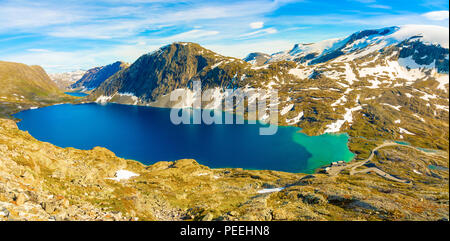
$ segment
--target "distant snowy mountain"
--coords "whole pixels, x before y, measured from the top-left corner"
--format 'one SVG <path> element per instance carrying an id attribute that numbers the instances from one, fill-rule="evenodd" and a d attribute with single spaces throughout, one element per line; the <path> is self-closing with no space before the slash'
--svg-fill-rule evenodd
<path id="1" fill-rule="evenodd" d="M 59 73 L 49 74 L 49 77 L 57 84 L 59 88 L 64 89 L 70 88 L 69 87 L 69 86 L 79 80 L 86 72 L 85 70 L 76 70 L 69 72 Z"/>
<path id="2" fill-rule="evenodd" d="M 381 50 L 387 47 L 396 45 L 400 48 L 407 48 L 412 42 L 416 48 L 422 48 L 425 46 L 432 46 L 439 50 L 432 50 L 428 49 L 429 51 L 446 52 L 442 50 L 449 49 L 449 41 L 448 36 L 449 32 L 448 28 L 436 26 L 412 25 L 408 25 L 400 27 L 390 27 L 372 30 L 365 30 L 357 32 L 344 38 L 325 40 L 317 43 L 303 44 L 296 44 L 292 49 L 274 54 L 268 59 L 267 63 L 275 62 L 283 60 L 289 60 L 310 65 L 325 62 L 330 60 L 347 61 L 357 58 L 360 58 Z M 406 57 L 403 51 L 402 57 Z"/>

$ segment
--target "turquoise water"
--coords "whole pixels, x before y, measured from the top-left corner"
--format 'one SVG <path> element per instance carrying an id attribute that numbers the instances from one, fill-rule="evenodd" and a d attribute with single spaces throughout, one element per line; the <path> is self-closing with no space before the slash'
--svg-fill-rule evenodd
<path id="1" fill-rule="evenodd" d="M 65 94 L 77 97 L 83 97 L 88 95 L 88 94 L 81 92 L 65 92 Z"/>
<path id="2" fill-rule="evenodd" d="M 301 129 L 294 127 L 279 127 L 276 135 L 266 136 L 259 135 L 260 124 L 208 125 L 204 124 L 194 125 L 174 125 L 170 120 L 170 109 L 122 105 L 114 104 L 100 105 L 91 103 L 78 105 L 66 104 L 53 106 L 20 112 L 14 116 L 22 120 L 18 124 L 20 129 L 29 131 L 31 135 L 42 141 L 49 142 L 61 147 L 73 147 L 81 149 L 90 149 L 96 146 L 103 146 L 114 152 L 120 157 L 137 160 L 145 164 L 150 164 L 160 161 L 172 161 L 184 158 L 196 159 L 199 163 L 215 168 L 228 167 L 250 169 L 265 169 L 282 171 L 312 173 L 314 169 L 331 162 L 340 160 L 349 161 L 355 156 L 347 148 L 348 136 L 344 134 L 338 135 L 324 135 L 312 137 L 297 132 Z"/>
<path id="3" fill-rule="evenodd" d="M 394 141 L 398 144 L 405 145 L 412 145 L 408 142 L 400 141 Z"/>
<path id="4" fill-rule="evenodd" d="M 429 165 L 428 168 L 432 170 L 435 170 L 448 171 L 449 169 L 445 167 L 434 165 Z"/>
<path id="5" fill-rule="evenodd" d="M 435 150 L 424 148 L 417 147 L 417 149 L 421 150 L 425 152 L 432 153 L 436 153 L 436 150 Z"/>

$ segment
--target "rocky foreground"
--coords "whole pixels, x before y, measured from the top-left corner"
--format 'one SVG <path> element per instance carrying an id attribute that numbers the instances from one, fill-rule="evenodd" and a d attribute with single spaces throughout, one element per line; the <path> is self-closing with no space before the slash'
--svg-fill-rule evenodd
<path id="1" fill-rule="evenodd" d="M 367 165 L 376 167 L 409 182 L 405 183 L 390 180 L 371 172 L 362 172 L 352 175 L 345 169 L 338 175 L 316 174 L 310 175 L 268 171 L 253 171 L 238 169 L 211 169 L 192 160 L 181 160 L 174 162 L 159 162 L 148 167 L 138 162 L 117 157 L 109 150 L 98 147 L 87 151 L 70 148 L 62 148 L 36 140 L 26 132 L 19 130 L 13 120 L 0 119 L 0 220 L 449 220 L 448 155 L 431 155 L 409 148 L 398 146 L 381 148 L 375 152 L 374 158 Z M 126 171 L 137 175 L 124 178 L 117 173 Z M 430 169 L 429 165 L 441 166 L 439 169 Z"/>

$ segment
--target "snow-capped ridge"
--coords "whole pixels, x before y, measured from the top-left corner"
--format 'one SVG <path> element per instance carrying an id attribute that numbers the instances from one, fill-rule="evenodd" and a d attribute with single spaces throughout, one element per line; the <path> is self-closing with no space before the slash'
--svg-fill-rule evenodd
<path id="1" fill-rule="evenodd" d="M 275 62 L 283 60 L 289 60 L 302 63 L 313 64 L 322 63 L 342 56 L 346 56 L 350 54 L 354 54 L 354 58 L 361 57 L 382 49 L 386 47 L 400 43 L 404 41 L 419 41 L 426 45 L 433 45 L 448 49 L 449 47 L 448 28 L 438 26 L 426 25 L 405 25 L 400 27 L 395 26 L 369 30 L 364 30 L 356 32 L 346 37 L 325 40 L 314 43 L 309 43 L 305 44 L 301 43 L 296 44 L 289 50 L 284 51 L 272 54 L 270 59 L 266 62 Z"/>
<path id="2" fill-rule="evenodd" d="M 431 25 L 404 25 L 397 31 L 390 36 L 392 38 L 398 41 L 402 41 L 408 39 L 417 38 L 421 41 L 426 44 L 439 45 L 444 48 L 449 48 L 449 29 L 444 27 Z"/>

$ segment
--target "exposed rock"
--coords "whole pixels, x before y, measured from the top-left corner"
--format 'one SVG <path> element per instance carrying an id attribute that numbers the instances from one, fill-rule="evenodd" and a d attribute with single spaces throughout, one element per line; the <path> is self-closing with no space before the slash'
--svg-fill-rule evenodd
<path id="1" fill-rule="evenodd" d="M 212 220 L 214 217 L 215 216 L 211 213 L 207 213 L 202 219 L 202 221 L 212 221 Z"/>
<path id="2" fill-rule="evenodd" d="M 16 195 L 14 201 L 15 199 L 16 204 L 19 205 L 23 205 L 27 199 L 27 197 L 22 193 L 20 193 Z"/>
<path id="3" fill-rule="evenodd" d="M 305 203 L 314 205 L 315 204 L 324 204 L 326 203 L 326 199 L 323 196 L 311 193 L 303 194 L 302 193 L 298 195 Z"/>

